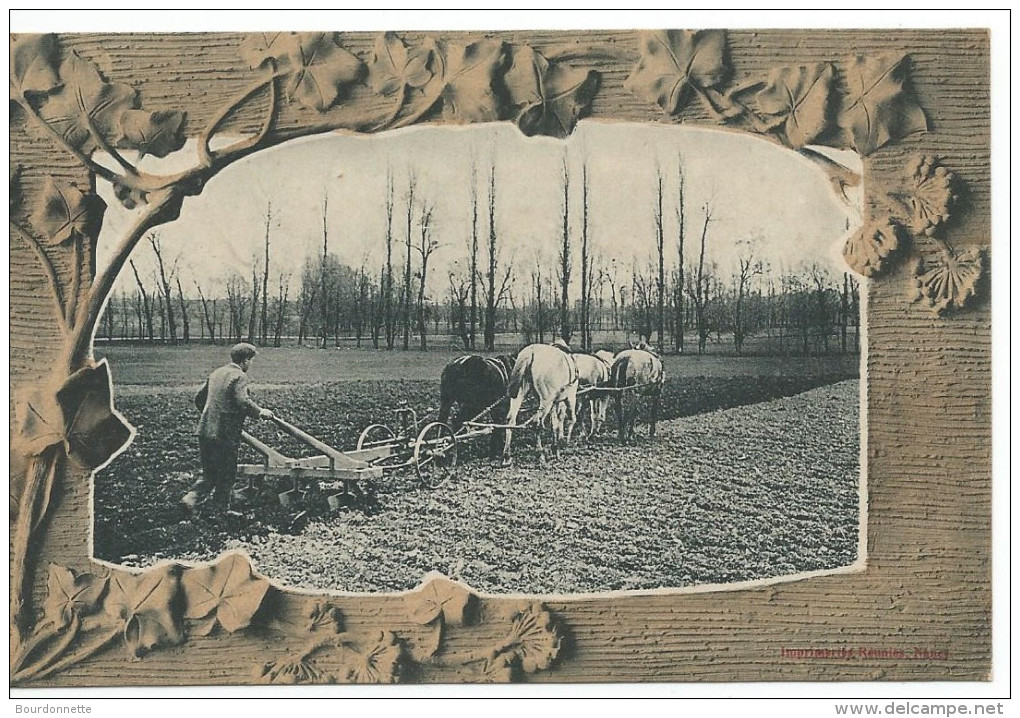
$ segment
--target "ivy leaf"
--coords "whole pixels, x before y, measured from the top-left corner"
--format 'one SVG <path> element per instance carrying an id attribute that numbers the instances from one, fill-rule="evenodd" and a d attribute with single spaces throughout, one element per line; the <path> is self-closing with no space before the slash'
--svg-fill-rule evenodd
<path id="1" fill-rule="evenodd" d="M 527 46 L 513 48 L 511 66 L 504 78 L 511 102 L 517 109 L 516 124 L 526 136 L 543 135 L 564 138 L 571 134 L 579 118 L 588 111 L 599 84 L 599 75 L 596 71 L 570 67 L 559 63 L 550 63 L 544 56 Z"/>
<path id="2" fill-rule="evenodd" d="M 361 60 L 336 44 L 332 33 L 295 33 L 285 39 L 285 55 L 292 69 L 287 88 L 287 96 L 307 107 L 323 112 L 335 103 L 344 87 L 360 79 L 363 66 Z"/>
<path id="3" fill-rule="evenodd" d="M 124 112 L 137 106 L 137 92 L 127 85 L 106 82 L 92 63 L 73 52 L 60 68 L 60 76 L 64 84 L 59 90 L 46 98 L 38 110 L 41 116 L 72 147 L 86 154 L 96 150 L 97 144 L 90 130 L 90 124 L 103 138 L 112 143 L 120 136 L 121 116 Z"/>
<path id="4" fill-rule="evenodd" d="M 124 635 L 127 648 L 132 656 L 138 658 L 157 647 L 180 644 L 185 640 L 180 620 L 178 567 L 168 565 L 151 569 L 139 575 L 118 572 L 111 574 L 109 581 L 109 593 L 103 607 L 107 614 L 124 621 Z"/>
<path id="5" fill-rule="evenodd" d="M 770 72 L 767 84 L 756 96 L 758 107 L 763 114 L 773 116 L 776 130 L 781 128 L 787 144 L 797 149 L 810 143 L 827 129 L 829 120 L 833 69 L 831 63 L 817 63 L 809 66 L 792 66 L 776 68 Z"/>
<path id="6" fill-rule="evenodd" d="M 391 95 L 404 91 L 407 87 L 420 88 L 426 85 L 434 76 L 430 66 L 432 51 L 428 48 L 420 48 L 409 49 L 395 33 L 387 32 L 380 36 L 375 43 L 368 72 L 369 83 L 374 92 L 385 95 Z"/>
<path id="7" fill-rule="evenodd" d="M 68 456 L 86 469 L 94 469 L 103 465 L 120 449 L 126 444 L 131 434 L 130 427 L 113 411 L 111 384 L 108 362 L 104 359 L 94 366 L 84 368 L 74 373 L 57 392 L 56 398 L 63 415 L 64 435 Z"/>
<path id="8" fill-rule="evenodd" d="M 121 115 L 120 126 L 120 137 L 117 147 L 138 150 L 142 157 L 147 154 L 161 158 L 184 147 L 185 139 L 181 131 L 186 114 L 178 111 L 161 111 L 149 112 L 142 110 L 127 110 Z"/>
<path id="9" fill-rule="evenodd" d="M 874 56 L 859 55 L 849 59 L 845 70 L 847 90 L 840 109 L 838 123 L 857 152 L 866 156 L 888 143 L 917 132 L 927 131 L 928 125 L 924 112 L 908 89 L 909 69 L 909 55 L 888 55 Z"/>
<path id="10" fill-rule="evenodd" d="M 78 235 L 93 237 L 97 236 L 106 205 L 98 195 L 82 193 L 78 188 L 64 181 L 49 177 L 31 219 L 33 226 L 42 233 L 52 245 L 60 245 L 71 241 Z"/>
<path id="11" fill-rule="evenodd" d="M 260 606 L 270 586 L 267 580 L 253 577 L 250 563 L 240 554 L 231 554 L 217 563 L 207 567 L 189 569 L 183 574 L 182 583 L 186 601 L 185 618 L 196 620 L 213 619 L 227 631 L 232 633 L 247 627 Z M 207 620 L 207 624 L 212 624 L 213 620 Z"/>
<path id="12" fill-rule="evenodd" d="M 48 93 L 60 86 L 60 79 L 57 70 L 59 55 L 56 36 L 52 34 L 35 35 L 37 34 L 19 36 L 11 42 L 10 53 L 10 81 L 13 96 L 26 96 L 32 93 Z"/>
<path id="13" fill-rule="evenodd" d="M 20 388 L 14 395 L 14 430 L 13 444 L 26 455 L 38 456 L 48 447 L 62 443 L 64 438 L 62 414 L 53 392 L 34 386 Z"/>
<path id="14" fill-rule="evenodd" d="M 501 92 L 497 85 L 497 80 L 506 63 L 505 44 L 501 41 L 487 39 L 464 45 L 446 43 L 439 47 L 443 63 L 441 96 L 443 101 L 443 116 L 451 121 L 463 123 L 494 121 L 501 118 L 502 101 Z"/>
<path id="15" fill-rule="evenodd" d="M 723 30 L 667 30 L 640 33 L 640 59 L 624 83 L 625 88 L 646 99 L 660 105 L 668 114 L 675 115 L 686 105 L 693 89 L 711 88 L 723 83 L 729 73 L 726 57 L 726 36 Z"/>
<path id="16" fill-rule="evenodd" d="M 886 220 L 867 224 L 848 239 L 843 250 L 844 258 L 849 267 L 859 274 L 869 278 L 878 274 L 883 270 L 887 261 L 899 248 L 899 234 L 898 225 Z"/>
<path id="17" fill-rule="evenodd" d="M 444 578 L 435 578 L 422 588 L 421 591 L 411 596 L 414 603 L 411 613 L 412 619 L 417 623 L 423 625 L 428 624 L 440 617 L 447 623 L 464 626 L 466 610 L 472 601 L 474 597 L 467 589 L 457 583 Z"/>
<path id="18" fill-rule="evenodd" d="M 99 601 L 107 585 L 107 577 L 87 573 L 77 574 L 72 570 L 56 564 L 50 564 L 47 582 L 47 597 L 43 605 L 44 615 L 55 624 L 57 630 L 61 630 L 70 624 L 74 615 L 81 616 L 91 614 L 98 608 Z"/>
<path id="19" fill-rule="evenodd" d="M 68 456 L 84 467 L 93 469 L 102 465 L 125 444 L 130 435 L 130 428 L 113 412 L 108 363 L 103 359 L 97 366 L 84 368 L 71 375 L 57 392 L 35 389 L 16 393 L 14 401 L 16 443 L 28 454 L 37 455 L 50 446 L 63 443 Z"/>
<path id="20" fill-rule="evenodd" d="M 286 41 L 290 34 L 281 32 L 271 32 L 269 33 L 254 33 L 246 37 L 242 42 L 239 49 L 240 55 L 249 65 L 253 69 L 257 69 L 270 60 L 275 59 L 286 51 Z"/>

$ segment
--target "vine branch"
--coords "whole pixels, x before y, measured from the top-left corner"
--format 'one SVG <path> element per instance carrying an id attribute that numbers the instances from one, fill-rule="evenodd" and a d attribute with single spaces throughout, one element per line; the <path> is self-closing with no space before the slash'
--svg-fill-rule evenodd
<path id="1" fill-rule="evenodd" d="M 32 535 L 47 511 L 53 483 L 63 460 L 62 446 L 48 448 L 39 456 L 31 457 L 26 473 L 26 479 L 20 499 L 16 521 L 12 533 L 13 538 L 11 559 L 12 579 L 10 588 L 12 625 L 16 627 L 19 639 L 28 624 L 29 586 L 26 591 L 25 579 L 28 574 L 28 557 Z"/>
<path id="2" fill-rule="evenodd" d="M 12 220 L 9 220 L 9 226 L 13 233 L 20 237 L 35 253 L 44 271 L 56 309 L 56 318 L 62 333 L 66 335 L 69 331 L 67 320 L 67 309 L 64 304 L 62 293 L 55 269 L 49 257 L 45 252 L 37 239 Z"/>
<path id="3" fill-rule="evenodd" d="M 276 78 L 280 77 L 273 66 L 268 76 L 261 79 L 239 94 L 226 104 L 219 114 L 214 117 L 203 131 L 198 144 L 200 166 L 208 168 L 214 165 L 217 157 L 224 158 L 254 147 L 265 138 L 271 128 L 276 116 L 277 100 Z M 267 86 L 269 87 L 268 110 L 258 133 L 253 137 L 235 144 L 218 153 L 213 151 L 210 146 L 212 137 L 221 124 L 246 101 Z"/>
<path id="4" fill-rule="evenodd" d="M 110 144 L 102 133 L 97 130 L 90 116 L 86 114 L 84 117 L 90 134 L 101 150 L 110 155 L 125 172 L 128 176 L 136 178 L 139 176 L 138 170 L 120 154 L 121 153 Z"/>
<path id="5" fill-rule="evenodd" d="M 87 354 L 92 332 L 97 323 L 106 298 L 110 292 L 116 279 L 135 246 L 147 230 L 172 218 L 167 212 L 175 203 L 183 201 L 183 190 L 179 187 L 172 187 L 155 194 L 155 201 L 150 200 L 145 211 L 126 232 L 121 242 L 112 255 L 110 263 L 95 279 L 88 291 L 87 300 L 79 305 L 74 328 L 73 338 L 68 351 L 68 369 L 72 371 L 81 366 Z"/>

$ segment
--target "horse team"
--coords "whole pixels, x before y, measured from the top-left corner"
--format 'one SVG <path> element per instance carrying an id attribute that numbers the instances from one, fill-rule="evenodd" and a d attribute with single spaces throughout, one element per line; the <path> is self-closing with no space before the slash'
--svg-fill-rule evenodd
<path id="1" fill-rule="evenodd" d="M 537 424 L 538 448 L 542 452 L 542 430 L 549 422 L 554 452 L 562 442 L 570 442 L 580 415 L 586 424 L 582 424 L 586 438 L 595 435 L 605 420 L 610 397 L 615 395 L 616 415 L 620 442 L 633 441 L 639 397 L 643 397 L 651 401 L 649 436 L 654 436 L 658 416 L 664 373 L 661 359 L 648 349 L 632 347 L 617 354 L 602 350 L 590 354 L 573 352 L 562 342 L 528 345 L 515 356 L 493 356 L 469 355 L 458 357 L 445 367 L 441 376 L 439 421 L 450 424 L 456 432 L 467 422 L 489 421 L 494 430 L 491 435 L 490 452 L 495 458 L 499 453 L 501 443 L 504 462 L 509 460 L 513 428 Z M 522 424 L 517 423 L 525 399 L 533 393 L 537 397 L 538 409 Z"/>

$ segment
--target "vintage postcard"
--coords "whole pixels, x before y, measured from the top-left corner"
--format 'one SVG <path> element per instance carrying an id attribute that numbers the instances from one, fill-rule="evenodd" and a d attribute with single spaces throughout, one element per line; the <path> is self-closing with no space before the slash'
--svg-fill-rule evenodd
<path id="1" fill-rule="evenodd" d="M 11 683 L 16 687 L 451 682 L 986 680 L 991 666 L 991 356 L 989 264 L 989 38 L 986 30 L 840 30 L 318 31 L 11 35 Z"/>

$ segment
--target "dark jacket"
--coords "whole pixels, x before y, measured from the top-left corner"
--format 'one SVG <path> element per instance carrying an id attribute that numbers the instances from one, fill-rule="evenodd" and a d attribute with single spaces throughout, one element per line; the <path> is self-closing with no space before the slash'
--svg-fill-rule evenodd
<path id="1" fill-rule="evenodd" d="M 235 442 L 239 442 L 244 421 L 246 417 L 258 418 L 261 408 L 248 396 L 248 382 L 246 373 L 238 365 L 231 363 L 214 370 L 195 399 L 196 406 L 202 410 L 196 431 L 200 437 Z"/>

